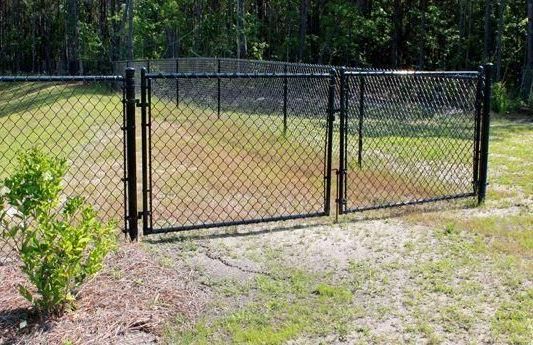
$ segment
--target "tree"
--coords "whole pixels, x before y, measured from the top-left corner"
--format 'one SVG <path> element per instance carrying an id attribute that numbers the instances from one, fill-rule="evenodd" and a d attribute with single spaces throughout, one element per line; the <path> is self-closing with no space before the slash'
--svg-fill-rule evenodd
<path id="1" fill-rule="evenodd" d="M 528 24 L 527 25 L 527 54 L 525 66 L 523 74 L 522 84 L 521 89 L 522 96 L 525 100 L 531 97 L 533 80 L 533 0 L 528 0 L 527 5 Z"/>
<path id="2" fill-rule="evenodd" d="M 490 58 L 491 52 L 491 12 L 492 8 L 491 3 L 492 0 L 485 0 L 485 4 L 484 25 L 484 41 L 483 58 L 485 62 L 488 62 Z"/>
<path id="3" fill-rule="evenodd" d="M 67 0 L 66 5 L 66 55 L 67 67 L 69 74 L 73 75 L 81 73 L 80 58 L 79 39 L 80 35 L 79 18 L 79 4 L 78 0 Z"/>
<path id="4" fill-rule="evenodd" d="M 400 61 L 399 53 L 400 47 L 399 48 L 401 38 L 402 20 L 403 22 L 401 4 L 401 0 L 394 0 L 393 5 L 392 21 L 393 25 L 392 35 L 391 39 L 392 43 L 392 52 L 391 56 L 392 58 L 391 63 L 393 67 L 397 67 L 399 65 Z"/>
<path id="5" fill-rule="evenodd" d="M 307 24 L 309 4 L 309 0 L 301 0 L 300 5 L 300 18 L 299 31 L 298 54 L 298 61 L 302 61 L 305 47 L 305 39 L 307 31 Z"/>
<path id="6" fill-rule="evenodd" d="M 506 0 L 499 0 L 499 7 L 498 12 L 499 10 L 498 21 L 498 28 L 496 42 L 496 80 L 501 80 L 502 76 L 502 71 L 501 73 L 502 65 L 502 52 L 503 50 L 502 39 L 504 28 L 504 20 L 506 5 Z"/>

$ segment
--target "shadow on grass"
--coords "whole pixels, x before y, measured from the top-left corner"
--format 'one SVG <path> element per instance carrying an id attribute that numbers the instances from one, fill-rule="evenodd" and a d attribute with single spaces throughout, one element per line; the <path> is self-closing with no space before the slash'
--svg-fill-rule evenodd
<path id="1" fill-rule="evenodd" d="M 311 223 L 283 225 L 278 223 L 273 226 L 259 229 L 254 229 L 247 225 L 240 228 L 232 227 L 224 229 L 218 228 L 223 232 L 207 233 L 205 229 L 185 231 L 171 234 L 151 235 L 144 238 L 144 242 L 151 244 L 176 243 L 192 240 L 204 240 L 245 237 L 304 229 L 309 230 L 320 227 L 327 226 L 334 226 L 338 224 L 356 224 L 371 221 L 388 220 L 404 217 L 415 213 L 429 215 L 443 211 L 443 203 L 448 203 L 445 210 L 456 210 L 475 209 L 476 205 L 464 202 L 443 201 L 438 203 L 408 206 L 403 206 L 393 209 L 389 209 L 366 211 L 344 215 L 340 218 L 337 224 L 331 216 L 319 218 Z M 352 218 L 355 216 L 360 216 L 357 218 Z"/>
<path id="2" fill-rule="evenodd" d="M 53 104 L 60 101 L 74 98 L 72 105 L 74 106 L 76 102 L 80 102 L 80 97 L 95 96 L 108 96 L 118 92 L 112 88 L 112 84 L 98 82 L 94 83 L 72 82 L 46 82 L 40 83 L 24 82 L 5 85 L 0 84 L 0 118 L 19 112 L 28 112 L 40 108 L 49 108 L 44 111 L 49 111 Z"/>

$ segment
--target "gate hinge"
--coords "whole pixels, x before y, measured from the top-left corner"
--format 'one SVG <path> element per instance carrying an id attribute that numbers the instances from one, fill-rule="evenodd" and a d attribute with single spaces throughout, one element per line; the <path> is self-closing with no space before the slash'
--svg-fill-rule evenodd
<path id="1" fill-rule="evenodd" d="M 138 99 L 136 99 L 135 102 L 137 107 L 146 107 L 150 104 L 146 102 L 142 103 L 144 102 L 142 102 Z"/>
<path id="2" fill-rule="evenodd" d="M 137 217 L 137 219 L 142 219 L 144 214 L 142 211 L 139 211 Z"/>

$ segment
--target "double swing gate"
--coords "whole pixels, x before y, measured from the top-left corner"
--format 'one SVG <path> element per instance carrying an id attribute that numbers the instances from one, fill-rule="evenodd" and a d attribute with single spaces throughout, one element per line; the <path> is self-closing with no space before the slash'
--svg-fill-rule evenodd
<path id="1" fill-rule="evenodd" d="M 137 98 L 133 68 L 125 71 L 125 127 L 127 203 L 127 232 L 136 239 L 138 226 L 146 234 L 324 216 L 334 212 L 338 214 L 463 197 L 477 197 L 481 203 L 486 191 L 490 97 L 490 64 L 475 72 L 389 72 L 333 70 L 329 73 L 260 73 L 256 74 L 226 73 L 160 73 L 141 70 Z"/>

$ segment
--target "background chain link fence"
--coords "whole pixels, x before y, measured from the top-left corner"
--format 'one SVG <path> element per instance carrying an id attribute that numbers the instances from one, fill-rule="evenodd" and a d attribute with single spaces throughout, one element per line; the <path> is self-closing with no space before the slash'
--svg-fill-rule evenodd
<path id="1" fill-rule="evenodd" d="M 94 206 L 102 220 L 118 222 L 118 227 L 123 227 L 124 211 L 124 191 L 123 182 L 124 174 L 123 109 L 122 76 L 111 77 L 0 77 L 0 182 L 14 172 L 18 154 L 22 151 L 35 147 L 41 148 L 43 152 L 67 159 L 69 167 L 63 186 L 63 197 L 78 195 L 82 196 Z M 0 265 L 14 259 L 9 244 L 0 238 Z"/>

